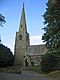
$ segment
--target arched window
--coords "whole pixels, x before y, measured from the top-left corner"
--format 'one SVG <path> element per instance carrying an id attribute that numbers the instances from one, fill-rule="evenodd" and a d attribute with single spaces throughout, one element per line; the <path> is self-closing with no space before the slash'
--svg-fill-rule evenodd
<path id="1" fill-rule="evenodd" d="M 20 34 L 19 36 L 19 40 L 22 40 L 22 35 Z"/>

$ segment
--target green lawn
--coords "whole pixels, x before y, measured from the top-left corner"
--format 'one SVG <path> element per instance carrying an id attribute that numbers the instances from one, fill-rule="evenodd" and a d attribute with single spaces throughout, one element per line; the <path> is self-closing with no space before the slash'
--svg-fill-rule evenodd
<path id="1" fill-rule="evenodd" d="M 37 72 L 41 74 L 43 74 L 49 77 L 60 77 L 60 71 L 53 71 L 49 73 L 45 73 L 41 71 L 40 67 L 22 67 L 22 68 L 19 66 L 11 66 L 13 67 L 1 68 L 0 67 L 0 72 L 15 73 L 20 73 L 20 71 L 32 71 Z"/>
<path id="2" fill-rule="evenodd" d="M 49 73 L 48 76 L 51 77 L 60 77 L 60 71 L 53 71 Z"/>

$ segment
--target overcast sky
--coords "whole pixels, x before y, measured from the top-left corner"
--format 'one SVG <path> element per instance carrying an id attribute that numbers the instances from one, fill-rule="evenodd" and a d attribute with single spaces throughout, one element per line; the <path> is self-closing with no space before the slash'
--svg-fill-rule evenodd
<path id="1" fill-rule="evenodd" d="M 21 14 L 22 8 L 22 0 L 0 0 L 0 13 L 5 16 L 6 20 L 6 24 L 5 22 L 3 29 L 1 26 L 0 28 L 0 32 L 2 43 L 10 48 L 13 53 L 14 51 L 14 47 L 15 41 L 16 31 L 19 31 L 19 26 Z M 30 44 L 33 45 L 38 45 L 43 43 L 41 39 L 42 38 L 42 34 L 45 32 L 41 29 L 44 27 L 43 21 L 44 23 L 44 20 L 42 16 L 46 10 L 46 6 L 47 0 L 24 0 L 25 13 L 26 17 L 27 30 L 30 35 Z"/>

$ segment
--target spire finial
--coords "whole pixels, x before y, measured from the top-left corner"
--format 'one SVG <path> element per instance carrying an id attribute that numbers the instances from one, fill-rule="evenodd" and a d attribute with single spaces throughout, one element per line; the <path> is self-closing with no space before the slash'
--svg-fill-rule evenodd
<path id="1" fill-rule="evenodd" d="M 23 7 L 24 9 L 24 0 L 22 0 Z"/>
<path id="2" fill-rule="evenodd" d="M 24 0 L 22 0 L 23 4 L 22 5 L 22 11 L 20 23 L 19 31 L 27 33 L 26 22 L 25 14 L 24 5 Z"/>

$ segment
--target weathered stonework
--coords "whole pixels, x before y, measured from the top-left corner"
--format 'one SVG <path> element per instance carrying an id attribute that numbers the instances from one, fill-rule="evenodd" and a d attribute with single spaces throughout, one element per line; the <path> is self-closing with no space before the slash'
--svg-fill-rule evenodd
<path id="1" fill-rule="evenodd" d="M 36 45 L 32 46 L 30 45 L 29 34 L 27 32 L 26 20 L 25 17 L 24 5 L 23 3 L 22 13 L 20 23 L 19 31 L 17 33 L 16 31 L 15 45 L 15 49 L 14 53 L 15 57 L 14 65 L 22 65 L 26 66 L 27 65 L 32 66 L 34 62 L 34 65 L 36 65 L 36 64 L 40 65 L 41 56 L 45 54 L 47 51 L 46 47 L 43 45 Z"/>

